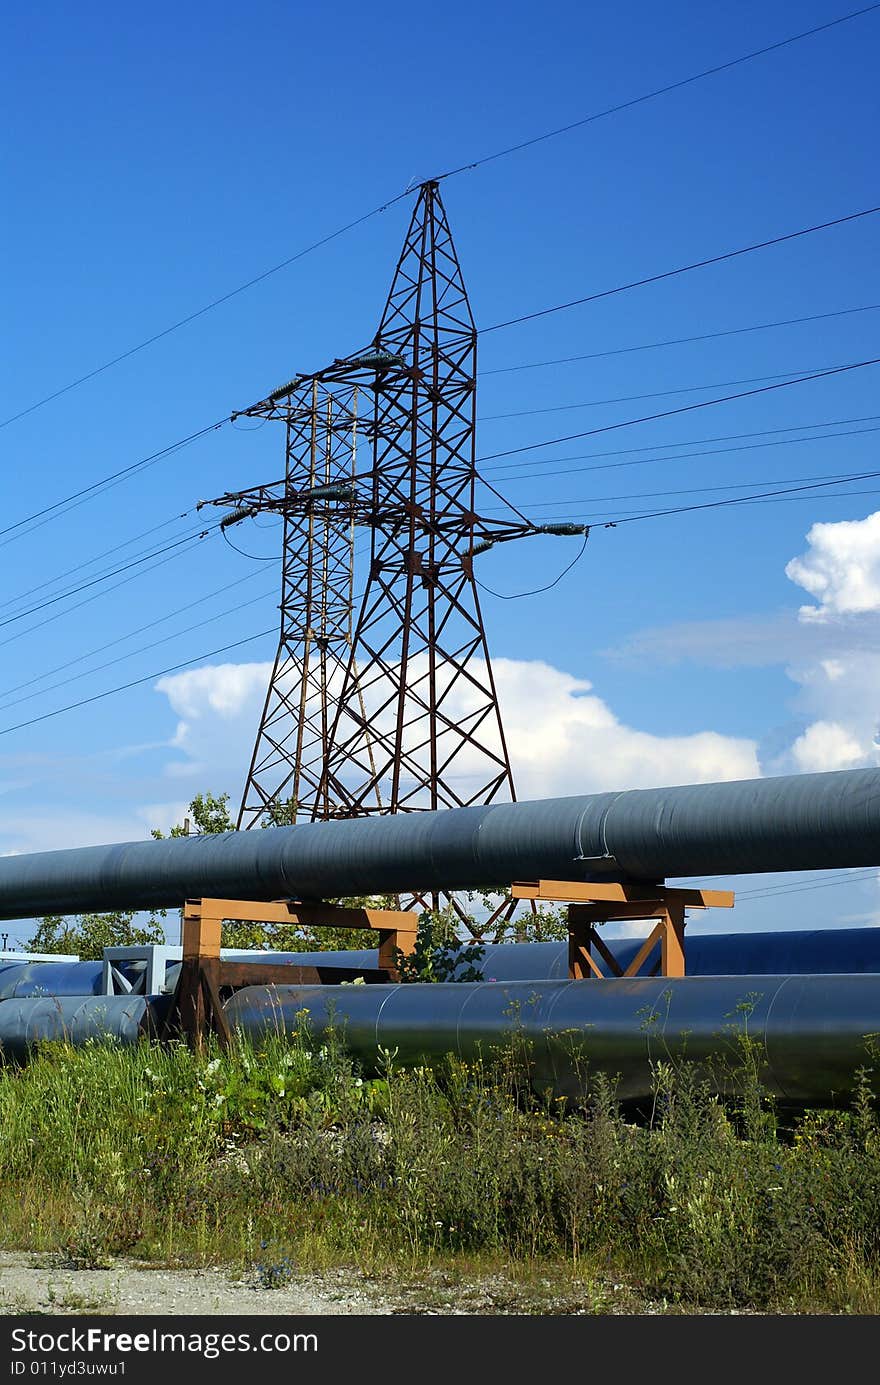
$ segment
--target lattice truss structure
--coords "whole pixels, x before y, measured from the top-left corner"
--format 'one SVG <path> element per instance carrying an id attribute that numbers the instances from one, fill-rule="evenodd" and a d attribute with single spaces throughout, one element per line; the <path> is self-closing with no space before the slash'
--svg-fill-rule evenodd
<path id="1" fill-rule="evenodd" d="M 359 387 L 340 382 L 330 386 L 314 377 L 290 385 L 280 398 L 278 392 L 248 413 L 282 421 L 286 427 L 286 466 L 283 480 L 221 498 L 237 507 L 221 521 L 226 527 L 264 511 L 277 512 L 283 519 L 281 614 L 279 642 L 239 813 L 238 827 L 258 825 L 276 805 L 285 805 L 290 816 L 312 820 L 333 816 L 336 805 L 327 797 L 325 752 L 340 681 L 351 648 L 354 595 L 354 479 L 357 462 Z M 369 763 L 370 749 L 362 748 Z"/>
<path id="2" fill-rule="evenodd" d="M 297 377 L 246 412 L 248 416 L 279 419 L 287 426 L 287 463 L 283 481 L 221 496 L 226 526 L 267 510 L 284 515 L 284 545 L 280 639 L 238 821 L 250 828 L 278 803 L 288 803 L 292 820 L 316 820 L 479 804 L 516 797 L 473 567 L 474 555 L 498 542 L 538 533 L 587 533 L 582 525 L 535 525 L 512 510 L 509 522 L 476 514 L 475 419 L 477 335 L 453 241 L 436 183 L 421 186 L 378 331 L 370 346 L 312 375 Z M 355 536 L 369 531 L 369 563 L 363 595 L 354 602 Z"/>

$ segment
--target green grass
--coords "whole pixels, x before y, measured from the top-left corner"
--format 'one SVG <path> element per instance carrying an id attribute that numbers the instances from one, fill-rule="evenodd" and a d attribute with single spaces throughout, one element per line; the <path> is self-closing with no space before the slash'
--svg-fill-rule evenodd
<path id="1" fill-rule="evenodd" d="M 306 1038 L 195 1056 L 183 1047 L 46 1046 L 23 1069 L 0 1069 L 0 1247 L 61 1253 L 72 1265 L 102 1267 L 123 1254 L 159 1265 L 225 1264 L 249 1273 L 268 1290 L 300 1272 L 352 1265 L 377 1276 L 504 1266 L 513 1277 L 557 1276 L 592 1285 L 596 1304 L 612 1279 L 643 1296 L 693 1308 L 876 1313 L 880 1310 L 880 1129 L 866 1071 L 851 1111 L 811 1112 L 782 1124 L 757 1083 L 757 1053 L 743 1041 L 738 1099 L 720 1102 L 686 1064 L 657 1066 L 652 1112 L 638 1123 L 623 1118 L 607 1085 L 597 1083 L 589 1107 L 574 1111 L 530 1093 L 520 1058 L 509 1052 L 469 1067 L 450 1060 L 441 1071 L 387 1069 L 382 1079 L 362 1080 L 337 1040 L 313 1052 Z"/>

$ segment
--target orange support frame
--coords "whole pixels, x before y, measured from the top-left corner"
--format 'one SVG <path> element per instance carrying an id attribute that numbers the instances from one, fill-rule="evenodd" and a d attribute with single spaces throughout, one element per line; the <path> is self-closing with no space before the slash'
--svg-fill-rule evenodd
<path id="1" fill-rule="evenodd" d="M 405 955 L 409 955 L 415 947 L 419 914 L 413 912 L 282 901 L 265 903 L 217 898 L 186 900 L 183 918 L 184 936 L 188 925 L 199 926 L 210 922 L 221 926 L 223 921 L 241 921 L 265 924 L 281 924 L 371 930 L 379 933 L 379 965 L 396 977 L 395 952 L 397 948 Z"/>
<path id="2" fill-rule="evenodd" d="M 214 1032 L 224 1048 L 231 1038 L 220 995 L 220 987 L 322 981 L 321 970 L 337 979 L 333 969 L 300 968 L 287 964 L 272 963 L 270 952 L 258 962 L 249 963 L 245 974 L 239 964 L 220 960 L 221 933 L 223 921 L 243 921 L 267 924 L 307 924 L 331 928 L 361 928 L 378 932 L 379 970 L 368 973 L 372 980 L 398 980 L 396 950 L 408 956 L 415 948 L 418 920 L 416 912 L 347 907 L 282 901 L 269 903 L 215 898 L 187 899 L 182 916 L 182 939 L 183 961 L 179 979 L 160 1038 L 181 1037 L 198 1049 L 208 1031 Z"/>
<path id="3" fill-rule="evenodd" d="M 649 974 L 676 977 L 685 976 L 684 932 L 687 908 L 732 908 L 735 895 L 730 891 L 673 888 L 660 884 L 642 884 L 626 882 L 599 882 L 543 881 L 515 882 L 510 892 L 515 899 L 568 903 L 569 975 L 572 979 L 605 978 L 593 954 L 598 953 L 614 977 L 632 977 L 640 974 L 646 962 L 659 945 L 660 955 Z M 623 969 L 598 931 L 600 926 L 608 922 L 657 919 L 655 925 L 630 963 Z"/>

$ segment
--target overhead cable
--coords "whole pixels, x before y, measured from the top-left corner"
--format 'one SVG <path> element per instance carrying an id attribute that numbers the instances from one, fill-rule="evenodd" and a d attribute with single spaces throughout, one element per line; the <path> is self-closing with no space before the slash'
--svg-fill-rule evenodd
<path id="1" fill-rule="evenodd" d="M 662 282 L 695 270 L 730 261 L 736 258 L 874 215 L 880 212 L 880 204 L 743 247 L 742 247 L 620 285 L 535 311 L 479 329 L 481 336 L 506 328 L 531 321 L 575 307 L 598 301 L 638 288 Z"/>
<path id="2" fill-rule="evenodd" d="M 436 175 L 434 181 L 442 181 L 485 165 L 613 115 L 684 88 L 705 79 L 775 52 L 878 10 L 880 4 L 875 3 L 792 35 L 722 63 L 701 70 L 686 77 L 532 137 Z M 325 245 L 387 210 L 411 194 L 408 186 L 403 192 L 347 223 L 173 323 L 0 422 L 0 429 L 22 418 L 131 357 L 260 283 Z"/>
<path id="3" fill-rule="evenodd" d="M 687 77 L 609 107 L 564 125 L 493 152 L 473 161 L 451 169 L 437 176 L 436 181 L 441 181 L 475 169 L 608 117 L 678 90 L 766 55 L 880 9 L 880 4 L 873 4 L 851 12 L 720 64 L 709 67 Z"/>
<path id="4" fill-rule="evenodd" d="M 623 420 L 591 429 L 496 452 L 477 459 L 477 464 L 499 458 L 536 450 L 541 448 L 642 424 L 747 398 L 766 394 L 819 379 L 837 376 L 879 364 L 880 357 L 856 362 L 792 379 L 729 395 L 681 406 L 674 409 L 632 419 Z"/>
<path id="5" fill-rule="evenodd" d="M 8 734 L 55 717 L 89 704 L 96 702 L 201 662 L 205 660 L 241 647 L 277 632 L 277 626 L 270 628 L 164 669 L 149 674 L 124 684 L 101 692 L 11 726 L 0 729 L 0 736 Z"/>
<path id="6" fill-rule="evenodd" d="M 599 359 L 693 343 L 814 322 L 861 313 L 880 310 L 880 304 L 869 304 L 806 316 L 772 321 L 677 338 L 668 338 L 652 342 L 559 358 L 528 362 L 477 371 L 480 377 Z"/>
<path id="7" fill-rule="evenodd" d="M 90 497 L 114 483 L 127 478 L 165 458 L 202 437 L 221 428 L 229 420 L 224 418 L 193 433 L 93 483 L 50 505 L 44 507 L 0 530 L 0 538 L 22 528 L 35 520 L 45 522 L 64 507 Z"/>

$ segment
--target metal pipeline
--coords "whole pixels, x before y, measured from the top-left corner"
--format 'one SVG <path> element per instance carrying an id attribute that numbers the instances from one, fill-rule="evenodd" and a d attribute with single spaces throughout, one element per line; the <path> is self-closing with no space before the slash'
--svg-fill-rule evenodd
<path id="1" fill-rule="evenodd" d="M 3 968 L 0 974 L 0 1002 L 16 997 L 69 995 L 73 996 L 100 995 L 102 988 L 102 961 L 61 962 L 57 963 L 40 961 L 15 964 Z"/>
<path id="2" fill-rule="evenodd" d="M 724 975 L 880 973 L 880 927 L 765 932 L 694 934 L 685 937 L 686 970 L 691 976 Z M 0 1002 L 13 998 L 100 995 L 102 988 L 102 962 L 93 961 L 70 963 L 33 962 L 0 966 Z M 510 944 L 486 944 L 476 966 L 485 981 L 565 980 L 568 974 L 567 943 L 554 941 Z M 329 966 L 351 970 L 352 975 L 379 967 L 377 949 L 302 952 L 250 951 L 230 949 L 222 955 L 257 965 L 266 961 L 303 966 Z M 641 945 L 641 937 L 614 940 L 612 949 L 621 967 L 627 967 Z M 166 967 L 164 991 L 172 991 L 180 973 L 180 962 L 172 962 Z M 145 962 L 116 962 L 116 966 L 134 983 Z M 609 974 L 603 958 L 595 957 L 600 969 Z"/>
<path id="3" fill-rule="evenodd" d="M 51 996 L 9 999 L 0 1004 L 0 1054 L 5 1061 L 25 1061 L 32 1046 L 42 1042 L 65 1041 L 77 1047 L 87 1042 L 105 1039 L 126 1045 L 134 1045 L 142 1033 L 155 1034 L 158 1015 L 162 1012 L 163 1000 L 130 996 Z"/>
<path id="4" fill-rule="evenodd" d="M 880 974 L 656 978 L 608 981 L 542 981 L 351 987 L 247 987 L 226 1002 L 226 1015 L 235 1029 L 257 1041 L 270 1034 L 290 1035 L 303 1021 L 318 1042 L 333 1027 L 368 1074 L 382 1071 L 382 1049 L 399 1065 L 436 1064 L 452 1053 L 466 1060 L 493 1056 L 515 1037 L 530 1047 L 534 1090 L 573 1100 L 583 1099 L 598 1072 L 608 1076 L 621 1102 L 642 1102 L 651 1095 L 655 1063 L 681 1058 L 697 1064 L 717 1092 L 733 1091 L 739 1055 L 736 1034 L 746 1032 L 761 1045 L 765 1059 L 759 1074 L 766 1090 L 793 1106 L 840 1104 L 851 1097 L 859 1068 L 869 1061 L 869 1037 L 880 1032 Z M 58 997 L 11 999 L 0 1004 L 0 1053 L 4 1059 L 22 1061 L 38 1042 L 64 1040 L 76 1046 L 101 1038 L 132 1046 L 144 1034 L 154 1034 L 168 997 Z"/>
<path id="5" fill-rule="evenodd" d="M 381 1049 L 401 1065 L 435 1064 L 451 1053 L 465 1060 L 491 1056 L 516 1036 L 530 1046 L 534 1090 L 574 1100 L 582 1098 L 599 1072 L 611 1079 L 620 1102 L 642 1102 L 652 1092 L 653 1066 L 659 1060 L 686 1059 L 697 1064 L 717 1092 L 733 1091 L 739 1054 L 736 1034 L 746 1032 L 762 1045 L 765 1058 L 760 1075 L 765 1088 L 785 1103 L 804 1106 L 844 1103 L 853 1092 L 858 1069 L 869 1060 L 868 1037 L 880 1031 L 880 975 L 765 976 L 656 978 L 626 980 L 484 983 L 351 987 L 250 987 L 237 992 L 224 1008 L 234 1028 L 256 1040 L 273 1033 L 289 1035 L 304 1020 L 315 1040 L 334 1027 L 368 1074 L 381 1071 Z"/>
<path id="6" fill-rule="evenodd" d="M 685 933 L 686 968 L 688 976 L 824 973 L 828 974 L 880 972 L 880 927 L 711 933 Z M 478 965 L 484 980 L 507 981 L 538 979 L 564 980 L 568 978 L 568 950 L 566 942 L 539 942 L 486 945 Z M 609 929 L 608 943 L 622 969 L 632 961 L 644 940 L 640 937 L 612 940 Z M 605 974 L 610 975 L 608 967 L 600 956 L 594 959 Z M 332 965 L 347 965 L 339 960 Z"/>
<path id="7" fill-rule="evenodd" d="M 677 877 L 880 865 L 880 769 L 850 771 L 601 794 L 407 814 L 49 852 L 0 859 L 0 919 L 94 910 L 175 907 L 187 898 L 207 896 L 263 900 L 435 889 L 497 888 L 514 880 L 545 878 L 588 879 L 624 877 L 648 881 Z"/>
<path id="8" fill-rule="evenodd" d="M 687 975 L 737 975 L 880 972 L 880 927 L 842 928 L 701 934 L 685 934 L 685 954 Z M 486 981 L 559 980 L 568 979 L 568 946 L 564 941 L 485 944 L 480 958 L 472 964 Z M 354 976 L 359 970 L 372 970 L 379 966 L 377 949 L 292 953 L 269 953 L 268 960 L 349 969 Z M 609 939 L 614 955 L 623 969 L 633 960 L 644 939 L 640 938 Z M 264 952 L 236 952 L 236 960 L 259 963 L 268 956 Z M 179 975 L 180 963 L 169 965 L 166 975 L 169 990 Z M 605 975 L 611 975 L 602 957 L 594 958 Z M 3 993 L 0 975 L 0 999 Z"/>

